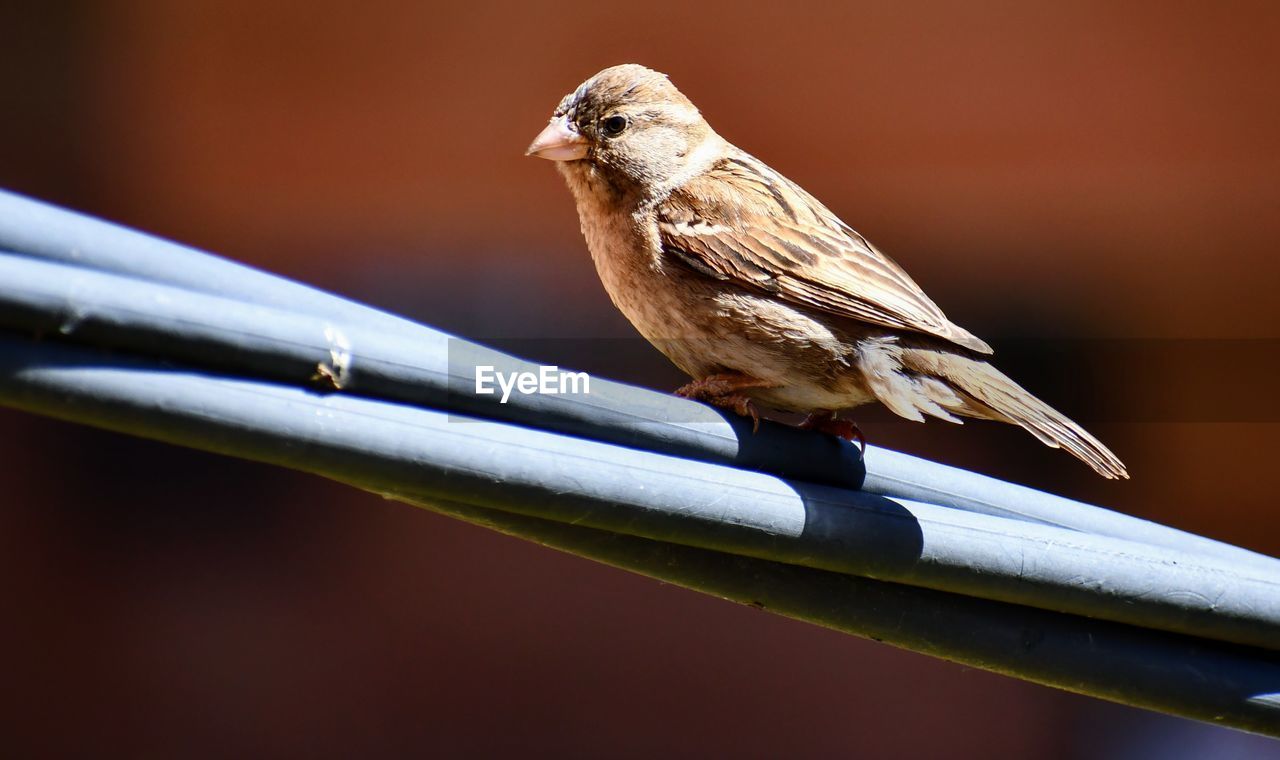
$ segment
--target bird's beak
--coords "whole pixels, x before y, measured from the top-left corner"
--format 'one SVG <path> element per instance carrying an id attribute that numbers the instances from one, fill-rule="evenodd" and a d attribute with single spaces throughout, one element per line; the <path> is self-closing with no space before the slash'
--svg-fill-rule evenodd
<path id="1" fill-rule="evenodd" d="M 586 139 L 580 134 L 570 128 L 566 117 L 562 116 L 553 119 L 538 135 L 526 151 L 526 156 L 534 156 L 555 161 L 570 161 L 583 159 L 587 156 L 588 145 Z"/>

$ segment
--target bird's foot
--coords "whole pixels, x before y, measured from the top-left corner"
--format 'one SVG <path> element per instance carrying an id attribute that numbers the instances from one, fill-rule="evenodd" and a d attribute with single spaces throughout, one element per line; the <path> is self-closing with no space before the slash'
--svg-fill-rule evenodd
<path id="1" fill-rule="evenodd" d="M 675 395 L 685 398 L 711 403 L 714 399 L 735 394 L 743 390 L 754 388 L 769 387 L 769 383 L 741 373 L 719 373 L 695 380 L 677 389 Z"/>
<path id="2" fill-rule="evenodd" d="M 751 418 L 753 433 L 759 430 L 759 414 L 751 398 L 741 391 L 753 388 L 772 387 L 770 383 L 739 373 L 723 373 L 692 381 L 676 390 L 675 395 L 685 398 L 706 403 L 716 407 L 730 409 L 741 416 Z"/>
<path id="3" fill-rule="evenodd" d="M 810 413 L 799 425 L 800 429 L 813 430 L 835 436 L 858 445 L 861 456 L 865 454 L 866 444 L 865 436 L 855 422 L 837 417 L 835 412 L 822 410 Z"/>
<path id="4" fill-rule="evenodd" d="M 751 418 L 753 434 L 758 432 L 760 419 L 759 414 L 752 400 L 744 394 L 731 394 L 707 400 L 706 402 L 718 407 L 731 409 L 739 415 Z"/>

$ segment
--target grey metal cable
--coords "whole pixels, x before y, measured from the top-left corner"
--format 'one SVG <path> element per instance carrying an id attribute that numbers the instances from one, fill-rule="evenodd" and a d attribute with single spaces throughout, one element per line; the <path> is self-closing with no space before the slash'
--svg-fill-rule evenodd
<path id="1" fill-rule="evenodd" d="M 0 392 L 9 397 L 24 395 L 46 413 L 56 413 L 61 403 L 93 404 L 130 415 L 154 438 L 170 426 L 226 436 L 237 431 L 234 451 L 295 468 L 305 461 L 294 457 L 304 447 L 306 468 L 397 497 L 457 501 L 654 539 L 1262 647 L 1280 648 L 1280 577 L 1235 564 L 1140 543 L 813 484 L 530 429 L 338 394 L 321 395 L 279 385 L 220 383 L 188 373 L 146 371 L 86 353 L 0 340 Z"/>
<path id="2" fill-rule="evenodd" d="M 590 395 L 516 395 L 507 405 L 473 394 L 475 365 L 488 362 L 506 371 L 534 369 L 536 365 L 281 278 L 143 234 L 0 192 L 0 331 L 0 404 L 306 470 L 660 578 L 836 628 L 1070 690 L 1278 736 L 1280 728 L 1280 561 L 1227 544 L 873 446 L 863 467 L 849 445 L 770 423 L 753 436 L 745 423 L 692 402 L 593 377 Z"/>
<path id="3" fill-rule="evenodd" d="M 1088 695 L 1280 737 L 1280 656 L 1277 652 L 802 566 L 790 549 L 807 542 L 821 550 L 831 534 L 819 527 L 816 536 L 786 517 L 786 484 L 772 477 L 490 422 L 471 422 L 407 406 L 347 396 L 324 396 L 276 384 L 218 377 L 54 343 L 37 344 L 9 339 L 0 344 L 0 399 L 19 408 L 176 443 L 305 470 L 671 582 L 910 649 Z M 853 518 L 866 533 L 848 537 L 850 553 L 886 545 L 888 554 L 909 565 L 913 542 L 933 535 L 934 516 L 905 505 L 900 515 L 880 515 L 854 500 Z M 700 502 L 686 490 L 701 475 L 727 489 L 719 504 Z M 1002 522 L 1007 529 L 1052 530 L 1034 524 L 970 514 L 967 518 Z M 752 557 L 736 553 L 751 532 L 760 538 L 749 542 Z M 756 499 L 742 498 L 743 480 L 752 482 Z M 1116 568 L 1101 566 L 1095 576 L 1105 581 Z M 921 534 L 913 539 L 909 519 L 920 522 Z M 688 546 L 689 535 L 714 548 Z M 1012 551 L 1028 548 L 1011 539 Z"/>
<path id="4" fill-rule="evenodd" d="M 169 258 L 162 242 L 61 211 L 92 231 L 101 226 L 108 241 L 118 234 L 139 245 L 141 263 L 131 262 L 123 251 L 107 246 L 110 255 L 96 256 L 88 240 L 77 243 L 76 254 L 41 257 L 0 252 L 0 289 L 0 326 L 34 330 L 304 385 L 340 350 L 347 356 L 345 391 L 457 411 L 705 461 L 724 463 L 812 482 L 859 487 L 868 492 L 1200 553 L 1280 573 L 1280 562 L 1228 544 L 1017 485 L 875 447 L 868 447 L 865 470 L 851 446 L 768 422 L 754 435 L 747 423 L 695 403 L 594 377 L 590 396 L 515 396 L 505 405 L 473 394 L 475 366 L 488 363 L 508 372 L 536 370 L 537 365 L 215 257 L 212 264 L 176 246 Z M 181 286 L 137 278 L 156 259 L 156 268 L 167 276 L 173 260 L 193 257 L 218 274 L 198 283 L 180 277 Z M 0 244 L 25 242 L 5 226 L 4 203 L 14 201 L 0 192 Z M 211 283 L 239 298 L 185 289 L 186 285 Z M 294 294 L 304 302 L 297 310 L 283 307 Z M 62 219 L 57 214 L 42 211 L 40 218 Z M 320 315 L 331 301 L 333 315 Z M 242 279 L 247 283 L 240 293 L 234 285 Z"/>

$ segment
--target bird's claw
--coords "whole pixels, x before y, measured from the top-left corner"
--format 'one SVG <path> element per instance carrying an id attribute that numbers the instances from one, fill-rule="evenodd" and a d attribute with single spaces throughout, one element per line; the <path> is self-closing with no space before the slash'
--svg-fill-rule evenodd
<path id="1" fill-rule="evenodd" d="M 675 395 L 692 400 L 703 402 L 716 407 L 729 409 L 741 416 L 752 419 L 752 433 L 758 432 L 760 416 L 751 398 L 740 391 L 747 388 L 766 387 L 765 383 L 745 375 L 727 374 L 719 374 L 693 381 L 675 390 Z"/>
<path id="2" fill-rule="evenodd" d="M 735 412 L 741 416 L 750 418 L 752 422 L 752 434 L 758 432 L 760 420 L 758 412 L 754 404 L 750 398 L 744 395 L 731 396 L 725 398 L 732 403 L 732 407 Z"/>
<path id="3" fill-rule="evenodd" d="M 834 412 L 812 412 L 799 425 L 800 429 L 813 430 L 829 434 L 858 445 L 860 457 L 865 455 L 866 443 L 865 436 L 855 422 L 837 417 Z"/>

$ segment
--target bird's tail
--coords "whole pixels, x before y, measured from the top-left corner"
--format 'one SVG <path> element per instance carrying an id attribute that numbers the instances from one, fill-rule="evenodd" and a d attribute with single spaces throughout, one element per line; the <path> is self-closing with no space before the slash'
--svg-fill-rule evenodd
<path id="1" fill-rule="evenodd" d="M 1049 447 L 1063 449 L 1088 465 L 1104 478 L 1129 478 L 1125 465 L 1108 448 L 1073 421 L 1032 395 L 987 362 L 948 352 L 916 349 L 905 349 L 902 356 L 904 368 L 927 377 L 942 380 L 957 396 L 956 400 L 935 398 L 946 410 L 968 417 L 997 420 L 1021 426 Z"/>

